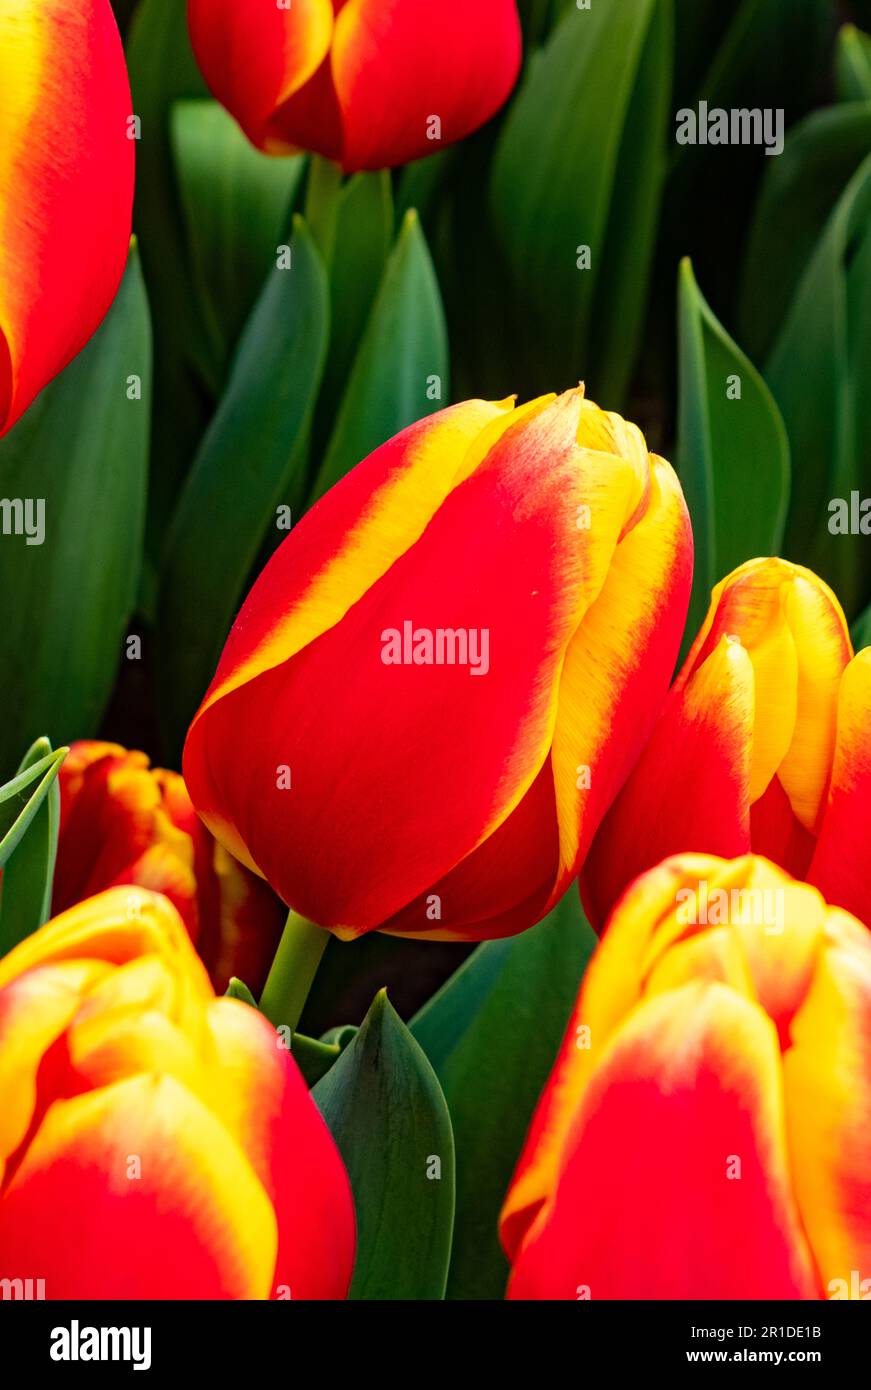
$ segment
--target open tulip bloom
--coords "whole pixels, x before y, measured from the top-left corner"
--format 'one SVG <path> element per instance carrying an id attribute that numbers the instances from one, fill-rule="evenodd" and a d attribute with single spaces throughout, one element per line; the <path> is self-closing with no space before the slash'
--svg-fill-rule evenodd
<path id="1" fill-rule="evenodd" d="M 863 925 L 764 859 L 681 855 L 640 877 L 620 901 L 586 977 L 557 1062 L 543 1094 L 502 1213 L 502 1239 L 513 1269 L 508 1296 L 520 1299 L 847 1298 L 858 1272 L 871 1269 L 871 1210 L 867 1199 L 871 1141 L 871 935 Z"/>

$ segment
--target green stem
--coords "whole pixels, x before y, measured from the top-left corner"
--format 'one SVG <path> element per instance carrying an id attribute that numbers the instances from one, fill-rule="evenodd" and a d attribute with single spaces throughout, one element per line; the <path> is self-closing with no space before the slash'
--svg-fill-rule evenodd
<path id="1" fill-rule="evenodd" d="M 332 261 L 335 243 L 339 194 L 342 183 L 342 170 L 335 162 L 314 154 L 310 160 L 305 206 L 305 219 L 328 267 Z"/>
<path id="2" fill-rule="evenodd" d="M 292 1030 L 296 1029 L 329 937 L 328 931 L 312 923 L 291 909 L 260 1000 L 260 1009 L 275 1027 L 286 1026 Z"/>

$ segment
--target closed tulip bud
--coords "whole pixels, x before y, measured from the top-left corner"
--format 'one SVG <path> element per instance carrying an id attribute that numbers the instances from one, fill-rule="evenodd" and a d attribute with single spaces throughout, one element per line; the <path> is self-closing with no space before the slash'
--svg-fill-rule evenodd
<path id="1" fill-rule="evenodd" d="M 636 881 L 616 909 L 588 971 L 554 1071 L 545 1088 L 502 1213 L 501 1236 L 513 1268 L 508 1296 L 518 1299 L 822 1299 L 866 1296 L 871 1284 L 871 1207 L 867 1201 L 871 1137 L 871 937 L 866 927 L 766 860 L 750 856 L 733 861 L 686 854 L 667 861 Z"/>
<path id="2" fill-rule="evenodd" d="M 176 911 L 164 897 L 139 889 L 117 888 L 88 900 L 50 922 L 0 961 L 0 1073 L 4 1100 L 0 1125 L 0 1278 L 42 1280 L 46 1299 L 189 1299 L 344 1298 L 354 1259 L 354 1217 L 349 1185 L 340 1157 L 290 1054 L 262 1015 L 245 1003 L 215 997 Z"/>
<path id="3" fill-rule="evenodd" d="M 708 616 L 668 697 L 646 749 L 599 832 L 584 869 L 581 892 L 591 921 L 600 928 L 627 883 L 669 855 L 687 850 L 733 857 L 752 851 L 772 859 L 797 878 L 806 878 L 824 817 L 835 748 L 839 689 L 853 651 L 844 615 L 834 593 L 811 571 L 779 559 L 756 559 L 740 567 L 715 587 Z"/>
<path id="4" fill-rule="evenodd" d="M 188 0 L 189 27 L 194 51 L 210 88 L 256 146 L 270 153 L 300 148 L 324 155 L 351 171 L 395 166 L 437 151 L 473 132 L 498 110 L 514 87 L 521 61 L 521 35 L 515 0 L 439 0 L 437 7 L 420 0 L 297 0 L 288 5 L 269 0 Z"/>
<path id="5" fill-rule="evenodd" d="M 285 912 L 267 886 L 218 845 L 195 812 L 180 774 L 151 767 L 147 755 L 109 743 L 82 741 L 73 744 L 60 773 L 61 819 L 53 897 L 53 910 L 58 913 L 105 889 L 122 884 L 136 885 L 163 893 L 177 909 L 216 989 L 223 994 L 232 975 L 238 976 L 257 992 L 262 987 L 280 937 Z"/>
<path id="6" fill-rule="evenodd" d="M 665 692 L 685 617 L 691 568 L 691 536 L 683 498 L 671 466 L 648 451 L 638 428 L 602 411 L 576 390 L 515 409 L 510 402 L 467 401 L 414 424 L 369 456 L 312 509 L 274 555 L 252 590 L 232 630 L 215 677 L 188 735 L 183 768 L 194 805 L 218 839 L 265 878 L 295 911 L 346 938 L 371 930 L 471 940 L 514 934 L 544 916 L 576 873 L 594 831 L 640 751 Z"/>
<path id="7" fill-rule="evenodd" d="M 0 0 L 0 265 L 0 436 L 16 422 L 44 386 L 79 352 L 101 322 L 120 283 L 128 253 L 133 202 L 134 142 L 128 138 L 131 100 L 121 42 L 109 0 Z"/>

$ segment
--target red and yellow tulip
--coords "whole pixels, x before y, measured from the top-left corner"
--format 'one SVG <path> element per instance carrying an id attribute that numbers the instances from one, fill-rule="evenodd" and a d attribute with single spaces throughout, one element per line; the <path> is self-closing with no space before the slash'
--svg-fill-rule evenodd
<path id="1" fill-rule="evenodd" d="M 60 773 L 61 819 L 52 908 L 58 913 L 105 889 L 126 883 L 163 893 L 177 909 L 216 989 L 223 994 L 232 975 L 238 976 L 256 993 L 262 986 L 280 938 L 285 912 L 271 891 L 215 841 L 195 813 L 181 775 L 151 766 L 146 755 L 111 743 L 81 741 L 73 744 Z"/>
<path id="2" fill-rule="evenodd" d="M 129 887 L 110 890 L 57 917 L 0 961 L 0 1073 L 4 1102 L 0 1119 L 0 1278 L 41 1278 L 46 1299 L 131 1298 L 344 1298 L 354 1259 L 354 1215 L 348 1180 L 338 1152 L 291 1056 L 262 1014 L 235 999 L 216 999 L 175 908 L 161 895 Z"/>
<path id="3" fill-rule="evenodd" d="M 707 618 L 671 691 L 645 751 L 599 831 L 583 871 L 582 894 L 591 922 L 600 928 L 627 883 L 669 855 L 687 850 L 733 857 L 752 851 L 774 860 L 799 879 L 807 877 L 826 812 L 836 742 L 840 688 L 853 653 L 846 621 L 835 595 L 813 572 L 780 559 L 757 559 L 742 566 L 716 586 Z"/>
<path id="4" fill-rule="evenodd" d="M 524 405 L 467 401 L 414 424 L 369 456 L 309 512 L 266 567 L 241 611 L 187 740 L 183 769 L 193 803 L 217 838 L 265 878 L 300 914 L 347 937 L 374 929 L 439 938 L 474 939 L 515 934 L 543 916 L 575 875 L 596 827 L 642 748 L 667 687 L 685 617 L 691 568 L 691 538 L 684 500 L 671 466 L 648 451 L 639 429 L 585 400 L 581 389 Z"/>
<path id="5" fill-rule="evenodd" d="M 43 388 L 84 346 L 103 318 L 117 290 L 127 259 L 131 226 L 135 147 L 128 128 L 132 102 L 121 43 L 109 0 L 0 0 L 0 351 L 0 435 L 11 427 Z"/>
<path id="6" fill-rule="evenodd" d="M 288 6 L 265 0 L 189 0 L 189 23 L 194 52 L 213 94 L 233 115 L 252 142 L 267 152 L 307 149 L 339 162 L 346 171 L 391 167 L 438 151 L 474 131 L 497 111 L 514 87 L 521 61 L 521 35 L 515 0 L 440 0 L 435 8 L 423 0 L 295 0 Z"/>
<path id="7" fill-rule="evenodd" d="M 808 1299 L 864 1297 L 871 1283 L 871 934 L 850 915 L 827 906 L 816 889 L 795 882 L 768 861 L 750 856 L 732 862 L 687 854 L 670 860 L 636 881 L 619 905 L 589 969 L 554 1070 L 543 1094 L 502 1213 L 501 1236 L 513 1268 L 508 1296 L 518 1299 Z"/>

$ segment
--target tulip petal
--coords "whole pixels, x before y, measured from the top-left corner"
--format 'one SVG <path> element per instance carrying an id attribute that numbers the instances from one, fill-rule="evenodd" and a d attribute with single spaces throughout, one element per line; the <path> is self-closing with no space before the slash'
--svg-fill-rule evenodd
<path id="1" fill-rule="evenodd" d="M 191 40 L 198 63 L 213 94 L 235 117 L 251 141 L 260 148 L 280 148 L 285 142 L 276 139 L 269 122 L 276 108 L 293 96 L 320 67 L 330 48 L 334 18 L 331 0 L 293 0 L 289 7 L 257 0 L 188 0 L 188 21 Z"/>
<path id="2" fill-rule="evenodd" d="M 353 1203 L 347 1174 L 332 1137 L 284 1043 L 264 1017 L 245 1004 L 223 998 L 210 1005 L 209 1018 L 220 1076 L 212 1106 L 242 1145 L 273 1204 L 278 1222 L 279 1240 L 272 1295 L 300 1299 L 343 1299 L 347 1293 L 354 1265 L 355 1228 Z"/>
<path id="3" fill-rule="evenodd" d="M 749 802 L 751 736 L 754 720 L 754 670 L 743 644 L 723 637 L 685 684 L 674 687 L 636 768 L 605 819 L 591 849 L 582 874 L 582 896 L 591 923 L 600 930 L 622 891 L 636 876 L 672 854 L 687 850 L 732 857 L 750 849 Z"/>
<path id="4" fill-rule="evenodd" d="M 45 1053 L 62 1033 L 80 1005 L 80 990 L 100 978 L 109 967 L 97 962 L 70 962 L 32 970 L 0 990 L 0 1094 L 4 1099 L 0 1111 L 0 1187 L 2 1183 L 5 1161 L 24 1140 L 36 1109 L 38 1072 Z"/>
<path id="5" fill-rule="evenodd" d="M 541 1212 L 517 1258 L 508 1297 L 577 1299 L 581 1289 L 594 1299 L 635 1298 L 651 1299 L 810 1298 L 818 1296 L 818 1282 L 790 1188 L 777 1040 L 773 1028 L 760 1009 L 719 984 L 693 984 L 645 1002 L 627 1020 L 601 1056 L 568 1137 L 555 1196 Z"/>
<path id="6" fill-rule="evenodd" d="M 866 648 L 849 665 L 843 677 L 839 693 L 836 742 L 829 801 L 807 878 L 820 889 L 827 902 L 847 910 L 871 926 L 871 879 L 868 872 L 868 826 L 871 819 L 871 648 Z"/>
<path id="7" fill-rule="evenodd" d="M 0 1202 L 0 1243 L 4 1275 L 24 1271 L 45 1279 L 47 1298 L 209 1299 L 269 1297 L 277 1242 L 275 1216 L 264 1189 L 237 1145 L 204 1105 L 170 1077 L 144 1076 L 51 1105 Z"/>
<path id="8" fill-rule="evenodd" d="M 103 318 L 120 283 L 128 253 L 133 194 L 134 142 L 126 131 L 132 103 L 121 44 L 109 0 L 0 0 L 0 264 L 0 434 L 14 424 L 41 390 L 84 346 Z"/>
<path id="9" fill-rule="evenodd" d="M 821 954 L 808 994 L 791 1025 L 791 1046 L 783 1058 L 789 1141 L 796 1194 L 803 1221 L 814 1250 L 826 1297 L 838 1291 L 831 1281 L 842 1281 L 847 1290 L 855 1286 L 854 1270 L 860 1282 L 871 1279 L 871 935 L 854 920 L 837 911 L 831 911 L 826 922 L 827 950 Z"/>
<path id="10" fill-rule="evenodd" d="M 490 118 L 503 105 L 516 81 L 521 59 L 520 25 L 514 0 L 477 0 L 473 6 L 466 0 L 442 0 L 428 22 L 420 7 L 405 0 L 346 0 L 337 13 L 331 60 L 332 76 L 343 125 L 342 163 L 350 171 L 399 165 L 436 151 L 445 143 L 457 142 Z M 435 141 L 432 119 L 441 122 Z"/>
<path id="11" fill-rule="evenodd" d="M 615 441 L 628 459 L 642 450 L 645 488 L 636 503 L 644 512 L 625 506 L 619 542 L 611 554 L 606 577 L 569 645 L 560 682 L 558 715 L 553 742 L 552 761 L 560 837 L 560 864 L 549 904 L 556 903 L 575 874 L 605 813 L 645 744 L 665 696 L 679 649 L 691 588 L 691 531 L 683 497 L 674 472 L 665 461 L 651 455 L 649 466 L 642 436 L 633 451 L 630 427 L 619 422 L 628 438 Z M 596 508 L 591 505 L 590 537 L 608 535 Z M 611 492 L 616 492 L 613 467 L 599 467 L 599 483 Z"/>

